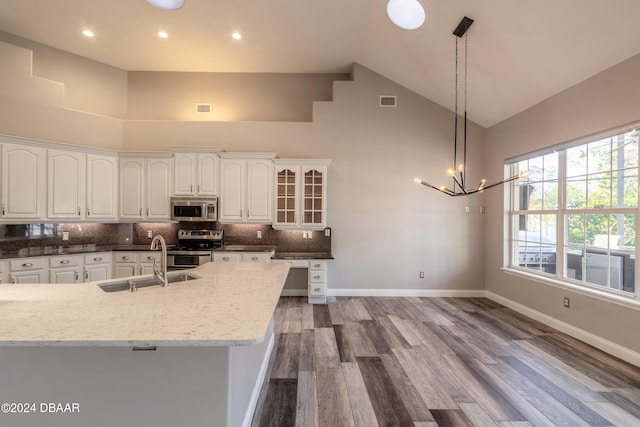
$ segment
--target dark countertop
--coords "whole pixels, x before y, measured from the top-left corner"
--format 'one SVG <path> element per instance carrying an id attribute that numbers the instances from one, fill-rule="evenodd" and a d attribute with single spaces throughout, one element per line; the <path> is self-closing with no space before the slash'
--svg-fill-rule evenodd
<path id="1" fill-rule="evenodd" d="M 334 259 L 331 253 L 323 252 L 275 252 L 274 256 L 272 256 L 272 259 L 318 259 Z"/>
<path id="2" fill-rule="evenodd" d="M 268 252 L 277 250 L 275 245 L 238 245 L 234 244 L 232 245 L 224 245 L 220 247 L 213 250 L 215 252 Z"/>

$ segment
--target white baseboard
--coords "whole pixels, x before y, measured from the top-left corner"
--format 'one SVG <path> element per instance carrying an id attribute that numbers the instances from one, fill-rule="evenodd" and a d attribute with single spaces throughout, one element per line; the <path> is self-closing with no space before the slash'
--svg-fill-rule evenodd
<path id="1" fill-rule="evenodd" d="M 243 420 L 242 427 L 249 427 L 251 426 L 254 414 L 258 401 L 262 386 L 264 382 L 275 341 L 275 334 L 272 332 L 270 336 L 268 345 L 267 346 L 267 350 L 264 356 L 257 379 L 252 392 L 247 411 Z"/>
<path id="2" fill-rule="evenodd" d="M 327 289 L 327 295 L 332 296 L 354 296 L 387 297 L 485 297 L 485 290 L 454 290 L 432 289 Z"/>
<path id="3" fill-rule="evenodd" d="M 535 310 L 491 292 L 487 291 L 485 293 L 486 298 L 501 304 L 513 310 L 556 329 L 566 334 L 591 345 L 605 352 L 621 359 L 636 366 L 640 367 L 640 354 L 634 351 L 584 330 Z"/>

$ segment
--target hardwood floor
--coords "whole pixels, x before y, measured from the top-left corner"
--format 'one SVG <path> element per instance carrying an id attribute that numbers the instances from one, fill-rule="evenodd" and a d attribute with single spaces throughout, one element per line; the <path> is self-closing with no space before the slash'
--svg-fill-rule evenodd
<path id="1" fill-rule="evenodd" d="M 640 426 L 640 369 L 489 300 L 482 298 L 396 298 L 340 297 L 330 299 L 329 305 L 308 305 L 304 297 L 282 297 L 275 313 L 276 338 L 267 375 L 253 420 L 253 426 L 404 426 L 421 427 L 444 426 Z"/>

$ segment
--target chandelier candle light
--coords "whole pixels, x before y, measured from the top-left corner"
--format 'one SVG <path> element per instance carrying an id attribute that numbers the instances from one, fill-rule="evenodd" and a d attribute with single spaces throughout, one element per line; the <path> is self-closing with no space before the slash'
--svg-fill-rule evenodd
<path id="1" fill-rule="evenodd" d="M 468 189 L 465 182 L 467 147 L 467 62 L 468 42 L 466 33 L 474 21 L 474 20 L 465 16 L 461 21 L 453 32 L 456 37 L 455 51 L 456 55 L 455 66 L 455 101 L 454 140 L 453 167 L 447 170 L 447 175 L 453 179 L 452 189 L 442 186 L 438 187 L 416 177 L 415 181 L 423 185 L 441 192 L 450 196 L 460 196 L 474 194 L 499 185 L 521 178 L 525 178 L 529 176 L 529 172 L 525 171 L 499 182 L 486 185 L 486 179 L 482 179 L 478 185 L 472 189 Z M 465 37 L 464 56 L 464 88 L 463 92 L 464 102 L 464 113 L 463 154 L 462 163 L 457 164 L 458 121 L 458 40 L 464 36 Z"/>

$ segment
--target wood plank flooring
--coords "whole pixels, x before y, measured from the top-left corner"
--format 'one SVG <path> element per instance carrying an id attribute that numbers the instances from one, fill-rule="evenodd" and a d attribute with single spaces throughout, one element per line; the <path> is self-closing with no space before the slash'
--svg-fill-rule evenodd
<path id="1" fill-rule="evenodd" d="M 265 383 L 262 388 L 252 426 L 328 426 L 395 426 L 425 427 L 444 426 L 640 426 L 640 369 L 489 300 L 482 298 L 394 298 L 344 297 L 330 298 L 328 305 L 308 305 L 304 297 L 282 297 L 276 309 L 275 326 L 276 338 Z"/>

